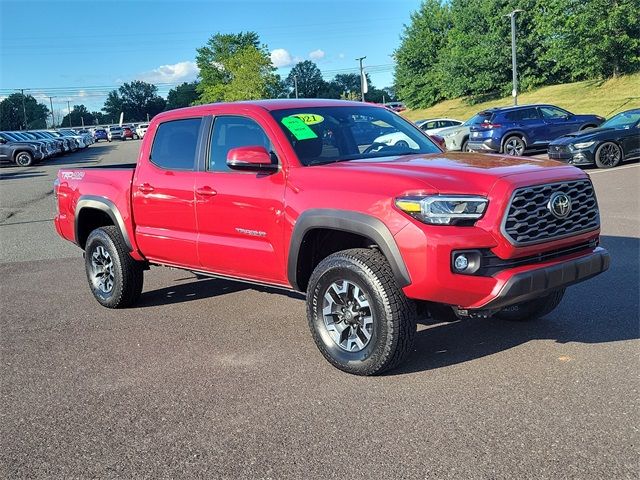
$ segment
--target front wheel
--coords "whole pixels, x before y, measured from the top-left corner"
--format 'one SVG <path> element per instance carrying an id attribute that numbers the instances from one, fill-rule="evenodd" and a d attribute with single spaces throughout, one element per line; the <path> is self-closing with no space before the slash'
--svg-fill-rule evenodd
<path id="1" fill-rule="evenodd" d="M 16 155 L 15 160 L 16 165 L 20 166 L 21 167 L 27 167 L 32 165 L 33 163 L 33 157 L 29 152 L 23 151 L 25 152 L 20 152 Z"/>
<path id="2" fill-rule="evenodd" d="M 349 373 L 359 375 L 374 375 L 399 365 L 411 351 L 416 330 L 416 308 L 414 303 L 406 298 L 396 281 L 390 266 L 385 257 L 379 251 L 371 249 L 350 249 L 332 254 L 321 261 L 312 274 L 307 291 L 307 313 L 310 329 L 315 342 L 323 356 L 335 367 Z"/>
<path id="3" fill-rule="evenodd" d="M 545 296 L 506 307 L 494 315 L 498 318 L 510 321 L 531 321 L 542 317 L 552 312 L 560 303 L 564 295 L 565 289 L 560 289 Z"/>
<path id="4" fill-rule="evenodd" d="M 622 159 L 622 151 L 619 145 L 613 142 L 605 142 L 597 148 L 595 155 L 595 162 L 598 168 L 612 168 L 618 165 Z"/>
<path id="5" fill-rule="evenodd" d="M 123 308 L 131 305 L 137 301 L 141 294 L 143 285 L 143 264 L 133 259 L 118 228 L 114 226 L 105 226 L 92 231 L 87 240 L 85 250 L 85 268 L 91 291 L 98 302 L 107 308 Z"/>
<path id="6" fill-rule="evenodd" d="M 468 146 L 468 140 L 464 140 L 461 146 L 461 151 L 464 152 L 472 152 L 472 151 Z"/>

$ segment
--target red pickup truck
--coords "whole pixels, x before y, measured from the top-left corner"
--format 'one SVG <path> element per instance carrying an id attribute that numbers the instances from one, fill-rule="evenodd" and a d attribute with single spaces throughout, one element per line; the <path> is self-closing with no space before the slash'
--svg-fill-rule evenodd
<path id="1" fill-rule="evenodd" d="M 396 366 L 411 352 L 418 310 L 428 311 L 435 319 L 496 316 L 516 321 L 544 316 L 558 305 L 566 287 L 599 274 L 609 267 L 609 254 L 598 246 L 600 223 L 594 187 L 586 174 L 575 167 L 547 160 L 443 151 L 413 125 L 387 109 L 362 103 L 324 100 L 271 100 L 200 106 L 166 112 L 153 118 L 135 164 L 106 167 L 62 169 L 54 185 L 59 208 L 54 223 L 59 234 L 84 249 L 87 278 L 93 295 L 104 306 L 114 308 L 132 305 L 142 293 L 143 273 L 150 264 L 178 267 L 203 275 L 228 278 L 306 292 L 309 327 L 319 350 L 334 366 L 351 373 L 369 376 Z M 373 141 L 380 136 L 399 131 L 407 140 L 390 145 Z"/>

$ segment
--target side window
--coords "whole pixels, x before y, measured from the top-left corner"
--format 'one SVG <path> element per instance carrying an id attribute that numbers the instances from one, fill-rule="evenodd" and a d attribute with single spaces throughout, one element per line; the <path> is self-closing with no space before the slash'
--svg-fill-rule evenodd
<path id="1" fill-rule="evenodd" d="M 196 149 L 198 141 L 200 128 L 202 120 L 201 118 L 186 119 L 170 121 L 160 124 L 155 135 L 152 147 L 150 160 L 154 164 L 162 168 L 172 170 L 193 170 L 195 163 Z"/>
<path id="2" fill-rule="evenodd" d="M 542 113 L 543 118 L 548 119 L 555 119 L 563 117 L 568 113 L 560 109 L 553 107 L 540 107 L 540 110 Z"/>
<path id="3" fill-rule="evenodd" d="M 262 128 L 253 120 L 249 118 L 236 116 L 219 116 L 214 119 L 213 132 L 211 140 L 209 164 L 208 170 L 219 171 L 231 171 L 226 162 L 228 151 L 234 148 L 245 146 L 262 146 L 269 152 L 273 153 L 273 148 L 269 139 Z M 271 156 L 275 159 L 275 155 Z"/>

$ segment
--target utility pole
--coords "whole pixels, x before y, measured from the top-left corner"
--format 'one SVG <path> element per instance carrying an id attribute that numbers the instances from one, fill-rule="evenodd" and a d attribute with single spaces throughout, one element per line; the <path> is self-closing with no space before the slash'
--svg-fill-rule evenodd
<path id="1" fill-rule="evenodd" d="M 363 65 L 363 60 L 366 59 L 366 55 L 362 57 L 356 58 L 357 61 L 359 61 L 360 74 L 361 90 L 361 101 L 365 103 L 365 84 L 366 80 L 364 76 Z"/>
<path id="2" fill-rule="evenodd" d="M 51 109 L 52 123 L 52 128 L 54 128 L 55 124 L 55 119 L 53 107 L 52 101 L 53 100 L 51 99 L 55 97 L 49 96 Z"/>
<path id="3" fill-rule="evenodd" d="M 517 77 L 517 70 L 516 47 L 516 14 L 524 11 L 520 9 L 516 9 L 506 16 L 510 17 L 511 25 L 512 68 L 512 84 L 513 86 L 512 95 L 514 99 L 514 105 L 517 105 L 517 94 L 518 90 Z"/>
<path id="4" fill-rule="evenodd" d="M 146 116 L 147 120 L 147 124 L 149 121 L 149 115 L 147 112 Z"/>
<path id="5" fill-rule="evenodd" d="M 21 89 L 22 100 L 22 104 L 24 120 L 24 129 L 27 130 L 28 128 L 28 124 L 27 119 L 25 102 L 24 89 Z"/>
<path id="6" fill-rule="evenodd" d="M 68 106 L 68 111 L 69 125 L 70 129 L 72 127 L 71 116 L 70 102 L 71 101 L 67 100 Z"/>
<path id="7" fill-rule="evenodd" d="M 294 81 L 295 97 L 296 99 L 300 98 L 298 96 L 298 88 L 297 79 L 297 75 L 294 75 Z"/>

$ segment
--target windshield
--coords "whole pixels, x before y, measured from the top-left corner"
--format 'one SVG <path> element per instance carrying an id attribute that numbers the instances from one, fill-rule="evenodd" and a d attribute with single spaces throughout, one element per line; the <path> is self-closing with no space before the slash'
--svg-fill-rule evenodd
<path id="1" fill-rule="evenodd" d="M 309 107 L 272 111 L 271 113 L 292 145 L 302 165 L 314 165 L 387 156 L 438 153 L 442 152 L 430 139 L 410 123 L 387 109 L 367 106 L 342 106 L 338 107 Z"/>
<path id="2" fill-rule="evenodd" d="M 630 128 L 640 120 L 640 110 L 629 111 L 620 113 L 614 116 L 602 124 L 599 128 Z"/>

